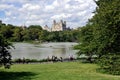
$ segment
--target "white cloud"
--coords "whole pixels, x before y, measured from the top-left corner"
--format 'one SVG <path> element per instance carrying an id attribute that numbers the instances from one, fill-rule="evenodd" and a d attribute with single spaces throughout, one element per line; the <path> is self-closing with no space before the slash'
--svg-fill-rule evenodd
<path id="1" fill-rule="evenodd" d="M 95 14 L 91 13 L 95 10 L 96 5 L 93 0 L 1 0 L 0 5 L 0 13 L 2 13 L 0 17 L 3 21 L 3 22 L 10 23 L 14 25 L 23 25 L 23 23 L 26 23 L 26 25 L 37 24 L 44 26 L 45 25 L 51 26 L 52 22 L 53 19 L 58 20 L 62 19 L 67 21 L 67 25 L 71 27 L 80 26 L 81 26 L 85 25 L 89 18 L 90 18 Z"/>
<path id="2" fill-rule="evenodd" d="M 76 14 L 79 16 L 87 16 L 86 13 L 87 15 L 87 11 L 83 10 L 85 11 L 79 12 Z"/>
<path id="3" fill-rule="evenodd" d="M 5 22 L 10 20 L 10 18 L 4 18 L 4 20 Z"/>
<path id="4" fill-rule="evenodd" d="M 42 19 L 35 21 L 37 20 L 29 20 L 25 23 L 27 24 L 34 25 L 32 24 L 37 25 L 41 25 L 42 24 L 43 26 L 44 20 L 40 20 Z"/>
<path id="5" fill-rule="evenodd" d="M 32 20 L 36 20 L 40 19 L 40 16 L 38 15 L 30 15 L 29 19 Z"/>
<path id="6" fill-rule="evenodd" d="M 39 5 L 35 5 L 27 3 L 28 4 L 24 4 L 20 10 L 22 11 L 23 9 L 23 11 L 27 10 L 28 11 L 39 10 L 40 8 L 40 6 Z"/>
<path id="7" fill-rule="evenodd" d="M 66 4 L 65 7 L 66 9 L 70 9 L 70 5 L 68 4 Z"/>
<path id="8" fill-rule="evenodd" d="M 52 5 L 56 7 L 58 7 L 60 4 L 59 5 L 58 0 L 55 0 Z"/>
<path id="9" fill-rule="evenodd" d="M 82 4 L 86 1 L 84 0 L 74 0 Z"/>
<path id="10" fill-rule="evenodd" d="M 46 7 L 45 5 L 45 11 L 52 10 L 55 8 L 55 7 L 51 5 L 47 5 Z"/>
<path id="11" fill-rule="evenodd" d="M 4 4 L 0 4 L 0 10 L 2 10 L 9 9 L 15 7 L 12 5 Z"/>
<path id="12" fill-rule="evenodd" d="M 67 18 L 72 16 L 72 14 L 66 14 L 62 13 L 62 14 L 52 16 L 51 19 L 62 19 Z"/>
<path id="13" fill-rule="evenodd" d="M 6 11 L 5 14 L 7 16 L 11 16 L 13 14 L 9 11 Z"/>

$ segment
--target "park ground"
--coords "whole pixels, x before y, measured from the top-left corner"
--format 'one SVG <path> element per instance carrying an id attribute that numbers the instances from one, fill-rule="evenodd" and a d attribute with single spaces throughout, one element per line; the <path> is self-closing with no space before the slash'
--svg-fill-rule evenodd
<path id="1" fill-rule="evenodd" d="M 15 64 L 11 66 L 11 69 L 5 69 L 2 67 L 0 67 L 0 80 L 120 80 L 120 76 L 115 76 L 107 74 L 104 74 L 96 71 L 99 67 L 98 65 L 94 64 L 85 63 L 77 62 L 58 62 L 56 63 L 50 63 L 34 64 Z"/>

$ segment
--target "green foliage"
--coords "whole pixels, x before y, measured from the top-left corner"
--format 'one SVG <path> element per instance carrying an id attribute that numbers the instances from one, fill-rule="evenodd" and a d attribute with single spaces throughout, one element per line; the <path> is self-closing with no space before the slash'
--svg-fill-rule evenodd
<path id="1" fill-rule="evenodd" d="M 115 74 L 120 74 L 120 68 L 115 67 L 115 66 L 119 66 L 120 62 L 119 63 L 119 58 L 116 56 L 120 56 L 120 1 L 118 0 L 98 0 L 97 2 L 96 0 L 97 7 L 95 12 L 94 12 L 95 14 L 91 20 L 89 20 L 88 24 L 84 27 L 81 30 L 80 38 L 80 42 L 79 46 L 76 47 L 80 49 L 80 50 L 78 54 L 85 54 L 91 57 L 91 55 L 97 55 L 98 59 L 100 59 L 99 62 L 101 66 L 101 70 L 102 69 L 108 73 Z M 114 55 L 110 55 L 111 52 Z M 114 58 L 117 58 L 115 61 Z M 112 63 L 114 64 L 110 64 L 110 62 Z"/>
<path id="2" fill-rule="evenodd" d="M 14 33 L 12 34 L 13 36 L 12 41 L 16 41 L 17 42 L 22 41 L 22 29 L 17 27 L 14 29 Z"/>
<path id="3" fill-rule="evenodd" d="M 120 26 L 120 7 L 119 9 L 120 5 L 120 1 L 118 0 L 106 0 L 102 1 L 104 0 L 100 0 L 97 2 L 98 6 L 98 7 L 96 11 L 96 14 L 91 21 L 92 22 L 94 27 L 93 31 L 94 37 L 94 42 L 96 42 L 98 46 L 97 50 L 97 54 L 99 54 L 101 64 L 99 65 L 101 65 L 101 69 L 104 69 L 102 70 L 107 71 L 107 73 L 120 75 L 120 68 L 117 66 L 120 66 L 119 58 L 120 56 L 120 40 L 119 42 L 120 36 L 120 30 L 119 32 Z"/>
<path id="4" fill-rule="evenodd" d="M 32 29 L 34 29 L 32 28 L 42 30 L 42 27 L 39 25 L 31 25 L 27 28 Z"/>
<path id="5" fill-rule="evenodd" d="M 78 35 L 79 31 L 77 30 L 67 31 L 63 31 L 49 32 L 45 30 L 44 31 L 40 25 L 30 25 L 27 29 L 27 27 L 23 29 L 24 28 L 20 27 L 14 26 L 10 24 L 6 25 L 0 24 L 0 34 L 2 35 L 7 39 L 11 41 L 17 42 L 24 41 L 35 41 L 33 40 L 37 41 L 36 40 L 40 42 L 66 42 L 66 41 L 70 42 L 77 41 L 78 39 Z"/>
<path id="6" fill-rule="evenodd" d="M 10 39 L 12 37 L 13 31 L 13 27 L 11 26 L 2 26 L 0 29 L 0 34 L 4 36 L 6 39 Z"/>
<path id="7" fill-rule="evenodd" d="M 53 32 L 49 32 L 47 38 L 46 36 L 47 40 L 46 38 L 47 41 L 58 42 L 74 42 L 78 40 L 78 34 L 76 34 L 80 31 L 76 30 L 71 30 L 73 31 L 59 31 Z"/>
<path id="8" fill-rule="evenodd" d="M 96 10 L 96 15 L 92 18 L 90 22 L 91 22 L 93 27 L 94 27 L 93 29 L 94 41 L 94 43 L 95 41 L 98 46 L 98 49 L 97 49 L 100 55 L 104 54 L 105 52 L 105 54 L 110 52 L 112 53 L 119 52 L 120 50 L 120 48 L 119 50 L 120 46 L 117 44 L 119 43 L 118 40 L 120 37 L 119 38 L 120 34 L 120 31 L 118 31 L 120 27 L 117 25 L 120 25 L 120 20 L 118 16 L 120 16 L 119 8 L 120 6 L 118 3 L 120 3 L 119 0 L 115 0 L 105 1 L 100 0 L 96 3 L 99 4 L 97 9 Z M 116 48 L 113 47 L 116 46 Z"/>
<path id="9" fill-rule="evenodd" d="M 110 54 L 104 55 L 98 60 L 100 61 L 98 61 L 101 67 L 100 70 L 103 72 L 111 74 L 118 75 L 120 74 L 120 66 L 119 68 L 120 64 L 120 54 L 117 54 L 117 55 L 113 53 L 108 53 Z"/>
<path id="10" fill-rule="evenodd" d="M 83 54 L 85 54 L 85 56 L 88 56 L 87 60 L 88 62 L 92 62 L 92 56 L 96 54 L 94 53 L 96 49 L 96 46 L 94 46 L 93 41 L 93 29 L 91 25 L 89 24 L 84 27 L 82 27 L 79 35 L 80 39 L 79 38 L 80 44 L 76 46 L 75 45 L 75 49 L 79 49 L 81 50 L 77 53 L 78 55 L 79 56 Z"/>
<path id="11" fill-rule="evenodd" d="M 0 66 L 4 66 L 5 68 L 9 68 L 11 63 L 11 55 L 9 51 L 7 50 L 11 48 L 11 44 L 7 42 L 7 41 L 4 37 L 0 35 Z"/>

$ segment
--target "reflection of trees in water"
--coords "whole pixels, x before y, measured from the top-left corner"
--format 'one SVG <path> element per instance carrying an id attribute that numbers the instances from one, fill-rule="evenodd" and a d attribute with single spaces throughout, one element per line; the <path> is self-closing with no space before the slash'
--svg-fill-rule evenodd
<path id="1" fill-rule="evenodd" d="M 67 52 L 65 48 L 58 48 L 60 49 L 57 48 L 53 50 L 53 54 L 56 56 L 60 57 L 64 57 L 66 53 Z"/>

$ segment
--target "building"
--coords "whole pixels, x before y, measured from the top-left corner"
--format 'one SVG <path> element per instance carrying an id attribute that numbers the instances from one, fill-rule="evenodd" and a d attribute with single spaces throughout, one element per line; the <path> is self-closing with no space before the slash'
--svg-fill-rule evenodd
<path id="1" fill-rule="evenodd" d="M 42 29 L 49 31 L 61 31 L 70 30 L 70 28 L 67 28 L 66 25 L 66 21 L 60 20 L 60 22 L 56 22 L 54 19 L 52 25 L 51 30 L 47 25 Z"/>
<path id="2" fill-rule="evenodd" d="M 46 24 L 43 28 L 43 29 L 48 31 L 51 32 L 51 30 Z"/>
<path id="3" fill-rule="evenodd" d="M 58 23 L 54 20 L 53 19 L 52 29 L 50 30 L 55 31 L 62 31 L 66 30 L 66 21 L 62 22 L 64 21 L 62 20 L 59 22 Z"/>

